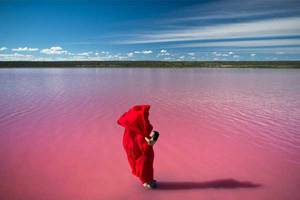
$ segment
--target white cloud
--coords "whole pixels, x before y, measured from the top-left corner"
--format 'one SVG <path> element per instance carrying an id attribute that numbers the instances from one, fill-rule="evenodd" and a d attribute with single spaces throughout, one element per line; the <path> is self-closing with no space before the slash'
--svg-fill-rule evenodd
<path id="1" fill-rule="evenodd" d="M 78 56 L 88 56 L 92 54 L 94 52 L 84 52 L 80 53 L 77 53 Z M 70 54 L 70 53 L 69 52 L 69 54 Z"/>
<path id="2" fill-rule="evenodd" d="M 256 56 L 256 54 L 254 53 L 252 53 L 251 56 L 252 57 Z"/>
<path id="3" fill-rule="evenodd" d="M 25 60 L 23 61 L 33 60 L 34 56 L 33 58 L 33 55 L 29 55 L 17 53 L 12 53 L 14 54 L 0 54 L 0 60 L 7 61 L 14 61 L 12 60 L 20 61 Z"/>
<path id="4" fill-rule="evenodd" d="M 213 52 L 211 53 L 215 56 L 222 56 L 224 54 L 216 52 Z"/>
<path id="5" fill-rule="evenodd" d="M 132 52 L 131 52 L 127 54 L 129 58 L 130 57 L 133 57 L 134 53 Z"/>
<path id="6" fill-rule="evenodd" d="M 235 54 L 232 52 L 228 52 L 229 55 Z"/>
<path id="7" fill-rule="evenodd" d="M 65 50 L 64 51 L 62 47 L 56 46 L 58 47 L 53 47 L 45 49 L 42 49 L 40 52 L 44 54 L 51 55 L 57 55 L 66 54 L 69 52 Z"/>
<path id="8" fill-rule="evenodd" d="M 162 49 L 158 55 L 157 54 L 158 58 L 160 56 L 170 56 L 170 54 L 167 50 L 163 49 Z"/>
<path id="9" fill-rule="evenodd" d="M 193 56 L 196 54 L 194 52 L 190 52 L 186 54 L 189 54 L 187 55 Z"/>
<path id="10" fill-rule="evenodd" d="M 233 58 L 239 58 L 241 56 L 237 55 L 233 55 Z"/>
<path id="11" fill-rule="evenodd" d="M 134 51 L 135 54 L 149 54 L 153 53 L 152 50 L 145 50 L 141 51 Z"/>
<path id="12" fill-rule="evenodd" d="M 23 47 L 19 47 L 17 48 L 13 48 L 12 51 L 37 51 L 40 49 L 36 48 Z"/>
<path id="13" fill-rule="evenodd" d="M 209 42 L 201 42 L 184 44 L 180 44 L 172 46 L 173 47 L 263 47 L 270 46 L 268 47 L 275 46 L 281 46 L 296 45 L 300 45 L 300 39 L 269 39 L 265 40 L 259 39 L 261 40 L 253 40 L 233 41 L 229 41 Z"/>
<path id="14" fill-rule="evenodd" d="M 59 60 L 64 61 L 62 60 L 75 61 L 73 60 L 80 61 L 99 61 L 118 60 L 129 60 L 130 56 L 127 55 L 129 54 L 124 54 L 118 53 L 114 54 L 106 51 L 99 52 L 95 52 L 89 51 L 91 52 L 86 52 L 74 54 L 67 52 L 69 53 L 58 55 L 60 57 L 49 57 L 45 60 Z"/>
<path id="15" fill-rule="evenodd" d="M 7 49 L 6 47 L 2 47 L 1 46 L 0 51 L 3 51 Z"/>
<path id="16" fill-rule="evenodd" d="M 144 54 L 149 54 L 154 53 L 150 50 L 146 50 L 148 51 L 143 51 Z"/>
<path id="17" fill-rule="evenodd" d="M 77 53 L 78 56 L 88 56 L 90 54 L 86 52 L 82 52 L 84 53 Z"/>
<path id="18" fill-rule="evenodd" d="M 195 5 L 192 7 L 188 7 L 183 10 L 182 16 L 175 19 L 169 19 L 166 21 L 174 22 L 178 22 L 208 20 L 213 20 L 220 19 L 225 20 L 230 19 L 236 19 L 256 17 L 279 16 L 277 15 L 284 16 L 285 14 L 289 14 L 299 12 L 299 0 L 259 0 L 245 1 L 241 4 L 241 0 L 224 0 L 222 1 L 209 1 L 204 4 Z"/>
<path id="19" fill-rule="evenodd" d="M 284 18 L 276 18 L 270 19 L 258 20 L 247 22 L 243 22 L 223 24 L 216 24 L 205 26 L 201 26 L 191 27 L 183 29 L 182 28 L 170 30 L 166 33 L 166 31 L 160 32 L 160 31 L 149 34 L 142 35 L 141 37 L 134 40 L 130 40 L 119 43 L 129 44 L 148 43 L 173 42 L 178 41 L 209 40 L 210 39 L 221 39 L 244 38 L 271 37 L 278 36 L 292 36 L 299 35 L 300 29 L 300 17 L 286 17 Z"/>
<path id="20" fill-rule="evenodd" d="M 184 59 L 186 57 L 184 56 L 180 56 L 179 59 Z"/>

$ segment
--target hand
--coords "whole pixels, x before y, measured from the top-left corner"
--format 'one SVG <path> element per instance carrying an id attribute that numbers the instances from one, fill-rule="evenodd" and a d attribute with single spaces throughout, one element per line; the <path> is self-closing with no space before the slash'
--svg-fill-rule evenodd
<path id="1" fill-rule="evenodd" d="M 155 139 L 154 141 L 152 136 L 150 139 L 147 137 L 145 137 L 145 139 L 148 144 L 148 145 L 152 146 L 156 143 Z"/>

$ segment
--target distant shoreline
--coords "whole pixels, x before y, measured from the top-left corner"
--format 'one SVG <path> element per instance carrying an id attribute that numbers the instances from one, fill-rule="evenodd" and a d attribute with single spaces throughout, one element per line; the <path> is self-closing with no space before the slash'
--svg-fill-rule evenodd
<path id="1" fill-rule="evenodd" d="M 0 69 L 3 68 L 300 68 L 300 61 L 0 61 Z"/>

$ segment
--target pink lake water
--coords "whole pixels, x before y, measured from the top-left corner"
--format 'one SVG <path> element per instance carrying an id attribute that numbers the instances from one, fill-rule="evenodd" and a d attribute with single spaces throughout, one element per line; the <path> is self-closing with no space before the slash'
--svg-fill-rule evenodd
<path id="1" fill-rule="evenodd" d="M 203 199 L 300 200 L 300 71 L 296 69 L 204 69 L 199 69 L 0 69 L 0 200 L 60 200 L 139 199 Z M 158 182 L 158 189 L 149 191 L 144 190 L 136 177 L 132 176 L 122 146 L 123 129 L 116 124 L 117 118 L 134 104 L 151 104 L 150 121 L 161 134 L 159 140 L 155 146 L 155 177 Z"/>

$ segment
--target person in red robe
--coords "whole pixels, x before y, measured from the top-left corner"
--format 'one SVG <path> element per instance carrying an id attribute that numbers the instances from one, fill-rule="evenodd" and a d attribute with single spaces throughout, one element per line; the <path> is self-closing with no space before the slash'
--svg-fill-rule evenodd
<path id="1" fill-rule="evenodd" d="M 155 135 L 155 131 L 152 132 L 153 128 L 148 119 L 149 113 L 150 105 L 137 105 L 132 107 L 129 111 L 124 113 L 117 121 L 118 124 L 125 128 L 123 139 L 123 146 L 127 155 L 128 160 L 131 168 L 132 174 L 138 177 L 142 183 L 145 188 L 151 189 L 156 187 L 156 182 L 153 177 L 153 167 L 154 155 L 153 146 L 157 140 L 153 136 Z"/>

